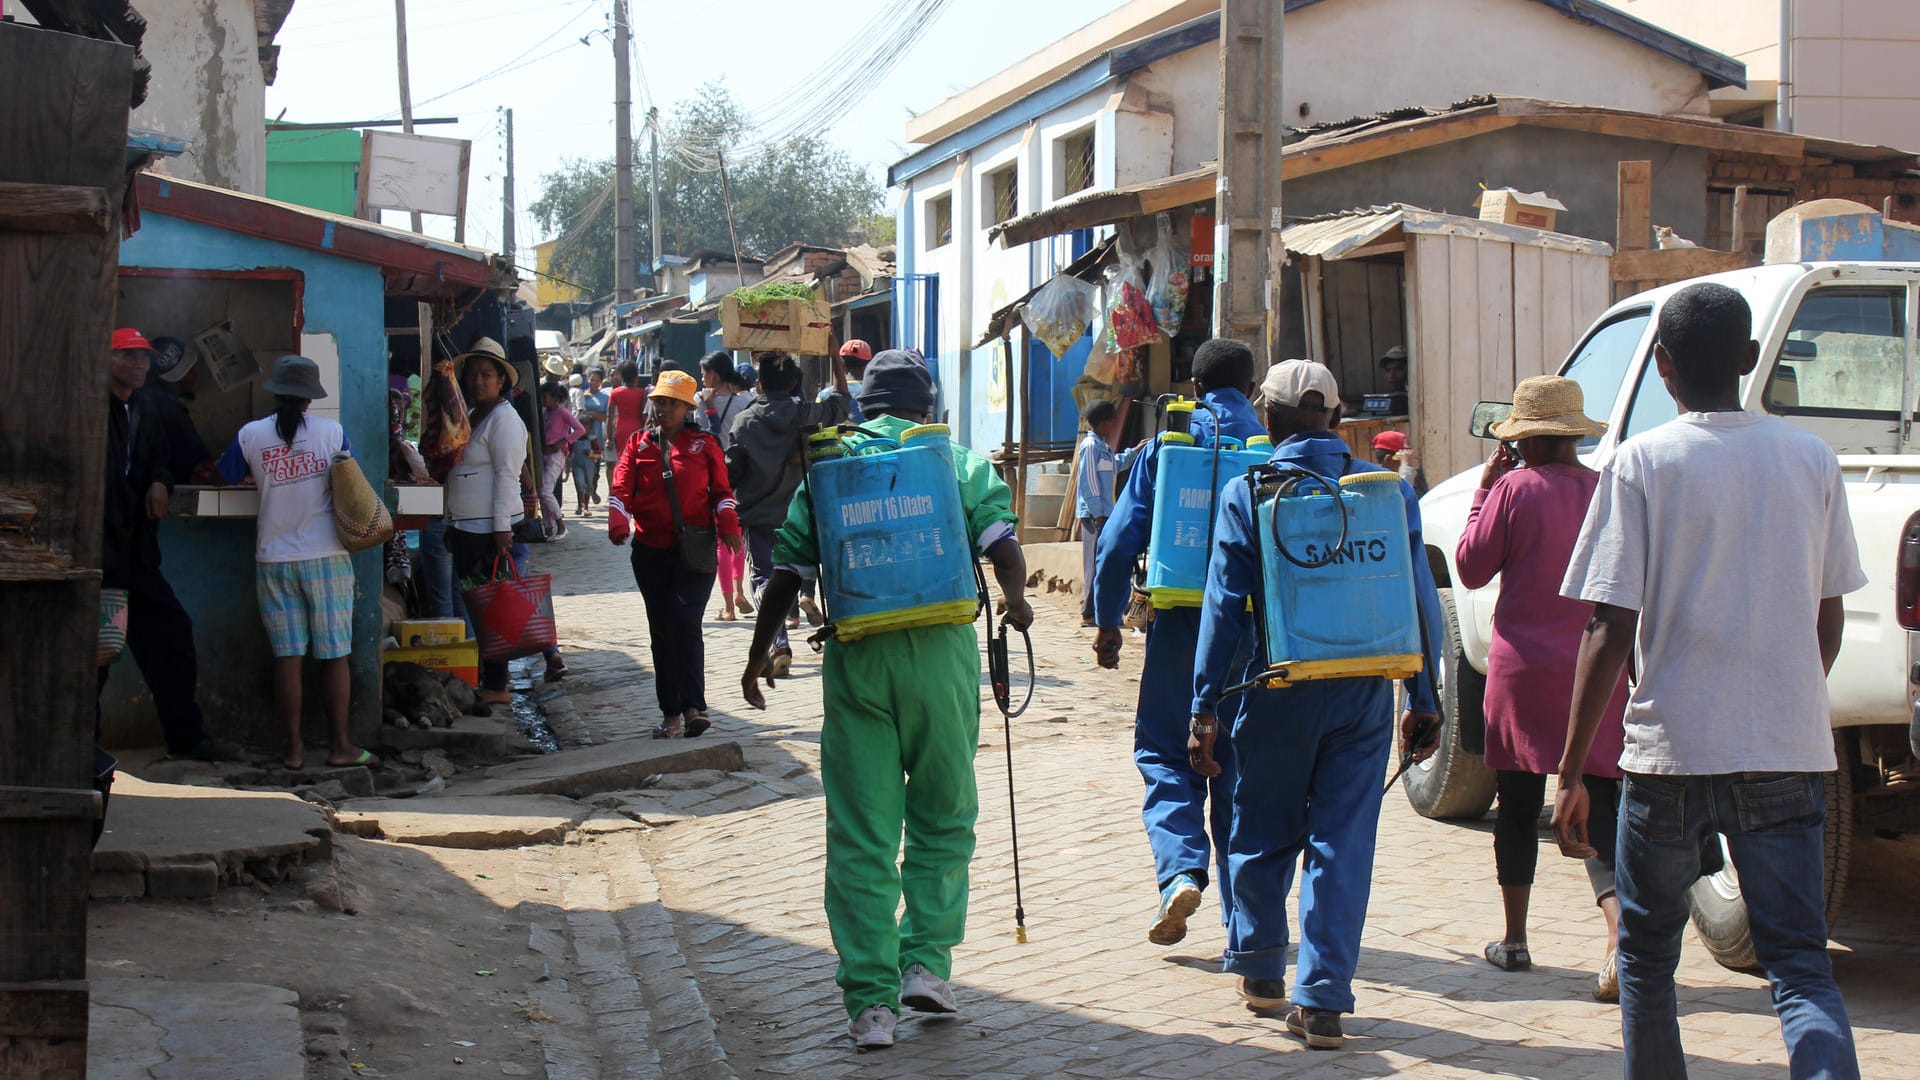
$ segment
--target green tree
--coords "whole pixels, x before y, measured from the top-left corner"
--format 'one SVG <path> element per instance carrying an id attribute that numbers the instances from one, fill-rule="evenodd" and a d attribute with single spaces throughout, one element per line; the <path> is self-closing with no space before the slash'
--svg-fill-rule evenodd
<path id="1" fill-rule="evenodd" d="M 722 84 L 713 82 L 674 108 L 662 134 L 661 187 L 662 250 L 686 254 L 704 248 L 729 252 L 732 246 L 720 176 L 712 164 L 724 154 L 742 255 L 765 255 L 794 242 L 836 246 L 870 240 L 881 203 L 881 192 L 864 167 L 819 136 L 800 136 L 772 146 L 749 147 L 749 119 Z M 559 236 L 551 271 L 599 296 L 611 291 L 613 279 L 613 168 L 610 160 L 573 160 L 542 178 L 543 194 L 530 208 L 547 234 Z M 636 262 L 644 268 L 651 246 L 647 209 L 648 163 L 639 161 L 635 170 Z"/>

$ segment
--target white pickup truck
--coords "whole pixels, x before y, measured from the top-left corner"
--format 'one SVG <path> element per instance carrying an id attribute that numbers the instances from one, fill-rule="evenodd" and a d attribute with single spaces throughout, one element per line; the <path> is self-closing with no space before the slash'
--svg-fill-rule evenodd
<path id="1" fill-rule="evenodd" d="M 1750 303 L 1762 360 L 1742 389 L 1746 409 L 1773 413 L 1821 435 L 1839 456 L 1867 587 L 1845 597 L 1844 645 L 1830 676 L 1831 716 L 1840 766 L 1828 781 L 1827 895 L 1830 913 L 1841 900 L 1855 830 L 1920 831 L 1920 504 L 1919 362 L 1915 333 L 1920 321 L 1920 262 L 1804 262 L 1759 267 L 1704 277 L 1738 290 Z M 1430 818 L 1482 817 L 1494 798 L 1494 776 L 1479 756 L 1485 724 L 1480 708 L 1498 580 L 1478 591 L 1456 588 L 1455 553 L 1480 476 L 1477 469 L 1450 478 L 1421 501 L 1427 552 L 1449 616 L 1442 677 L 1448 723 L 1438 752 L 1402 782 L 1416 810 Z M 1687 281 L 1638 294 L 1609 308 L 1576 347 L 1560 372 L 1582 384 L 1589 414 L 1609 420 L 1608 433 L 1584 449 L 1583 459 L 1596 469 L 1609 460 L 1619 442 L 1676 417 L 1676 408 L 1656 372 L 1652 352 L 1659 310 Z M 1755 966 L 1736 869 L 1728 862 L 1696 883 L 1689 897 L 1696 931 L 1721 963 L 1742 969 Z"/>

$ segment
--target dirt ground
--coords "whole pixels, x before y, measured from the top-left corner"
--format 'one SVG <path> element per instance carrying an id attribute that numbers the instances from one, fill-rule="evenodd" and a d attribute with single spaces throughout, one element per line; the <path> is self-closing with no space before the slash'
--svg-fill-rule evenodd
<path id="1" fill-rule="evenodd" d="M 528 905 L 552 903 L 549 897 L 577 859 L 592 859 L 591 840 L 504 850 L 453 850 L 396 844 L 335 833 L 335 863 L 341 899 L 352 914 L 324 910 L 291 885 L 265 892 L 229 888 L 211 904 L 151 900 L 90 906 L 91 971 L 98 976 L 268 983 L 299 993 L 308 1055 L 307 1080 L 355 1077 L 468 1078 L 478 1075 L 545 1076 L 537 1026 L 548 1021 L 528 999 L 527 988 L 542 976 L 539 956 L 528 953 Z"/>

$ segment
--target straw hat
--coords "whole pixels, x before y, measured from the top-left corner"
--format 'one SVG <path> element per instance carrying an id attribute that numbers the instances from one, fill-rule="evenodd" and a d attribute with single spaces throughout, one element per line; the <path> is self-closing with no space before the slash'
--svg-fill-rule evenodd
<path id="1" fill-rule="evenodd" d="M 475 341 L 471 350 L 454 358 L 457 378 L 464 382 L 468 360 L 475 357 L 483 357 L 495 360 L 506 373 L 508 390 L 517 386 L 518 373 L 514 365 L 508 360 L 504 348 L 496 341 L 488 337 L 482 337 Z"/>
<path id="2" fill-rule="evenodd" d="M 547 372 L 555 377 L 564 378 L 571 372 L 571 364 L 564 357 L 557 355 L 550 355 L 542 361 L 542 365 Z"/>
<path id="3" fill-rule="evenodd" d="M 683 372 L 674 370 L 664 370 L 658 375 L 650 392 L 650 397 L 661 397 L 682 402 L 690 406 L 696 405 L 696 382 L 693 377 Z"/>
<path id="4" fill-rule="evenodd" d="M 1504 442 L 1539 436 L 1580 437 L 1604 434 L 1607 424 L 1585 417 L 1583 393 L 1578 382 L 1561 376 L 1536 376 L 1524 380 L 1515 388 L 1513 410 L 1507 420 L 1489 426 L 1489 433 Z"/>

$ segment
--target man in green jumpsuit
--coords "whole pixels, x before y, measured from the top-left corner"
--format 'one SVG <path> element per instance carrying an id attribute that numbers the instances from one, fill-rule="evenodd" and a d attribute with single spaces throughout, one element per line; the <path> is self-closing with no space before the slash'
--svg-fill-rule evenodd
<path id="1" fill-rule="evenodd" d="M 949 985 L 952 949 L 964 936 L 978 803 L 973 764 L 979 725 L 980 658 L 972 625 L 932 625 L 876 633 L 852 642 L 825 642 L 821 770 L 828 812 L 825 907 L 839 963 L 836 974 L 857 1048 L 891 1047 L 901 1003 L 923 1012 L 952 1013 L 958 1010 Z M 1015 534 L 1010 491 L 985 460 L 956 444 L 951 448 L 970 539 L 991 562 L 1007 606 L 1005 621 L 1018 629 L 1030 625 L 1034 615 L 1023 594 L 1027 568 Z M 741 687 L 750 705 L 765 708 L 759 679 L 772 686 L 770 652 L 784 613 L 819 562 L 810 504 L 804 487 L 793 500 L 776 542 L 774 574 L 765 591 Z M 936 401 L 932 378 L 924 365 L 905 351 L 888 350 L 873 358 L 862 384 L 863 429 L 893 438 L 928 419 Z M 904 893 L 905 913 L 895 920 Z"/>

